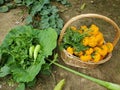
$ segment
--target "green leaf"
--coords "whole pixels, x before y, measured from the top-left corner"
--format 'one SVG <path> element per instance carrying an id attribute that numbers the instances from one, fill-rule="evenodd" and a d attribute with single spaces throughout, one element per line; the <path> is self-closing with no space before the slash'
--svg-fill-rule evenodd
<path id="1" fill-rule="evenodd" d="M 0 12 L 6 12 L 10 9 L 6 6 L 1 6 L 0 8 Z"/>
<path id="2" fill-rule="evenodd" d="M 0 77 L 3 77 L 9 74 L 10 74 L 10 68 L 6 65 L 4 66 L 0 69 Z"/>
<path id="3" fill-rule="evenodd" d="M 4 4 L 4 0 L 0 0 L 0 5 Z"/>
<path id="4" fill-rule="evenodd" d="M 55 40 L 56 42 L 57 40 L 57 34 L 54 29 L 50 28 L 47 29 L 43 31 L 39 31 L 42 33 L 39 33 L 38 37 L 42 37 L 39 39 L 39 42 L 41 42 L 41 46 L 44 47 L 42 51 L 42 53 L 46 56 L 44 57 L 48 57 L 48 55 L 52 55 L 52 52 L 51 52 L 56 46 Z"/>
<path id="5" fill-rule="evenodd" d="M 14 90 L 25 90 L 25 84 L 24 83 L 20 83 L 16 89 Z"/>
<path id="6" fill-rule="evenodd" d="M 9 9 L 17 7 L 12 3 L 7 3 L 6 5 Z"/>
<path id="7" fill-rule="evenodd" d="M 30 24 L 33 20 L 32 21 L 32 16 L 31 15 L 27 16 L 27 18 L 25 20 L 26 24 Z"/>
<path id="8" fill-rule="evenodd" d="M 23 2 L 28 6 L 29 6 L 35 2 L 35 0 L 24 0 Z"/>
<path id="9" fill-rule="evenodd" d="M 39 0 L 41 1 L 37 1 L 33 4 L 33 8 L 32 6 L 30 14 L 33 16 L 39 11 L 41 11 L 44 5 L 50 2 L 48 1 L 50 0 Z"/>
<path id="10" fill-rule="evenodd" d="M 27 86 L 27 87 L 31 87 L 35 86 L 37 79 L 35 78 L 34 80 L 27 83 L 26 82 Z"/>
<path id="11" fill-rule="evenodd" d="M 45 63 L 43 55 L 41 58 L 38 58 L 42 61 L 40 63 L 32 65 L 26 69 L 26 70 L 19 67 L 17 66 L 10 68 L 13 70 L 11 70 L 13 74 L 13 77 L 16 82 L 29 82 L 34 80 L 34 79 L 41 69 L 41 66 Z M 14 67 L 18 67 L 19 68 L 16 68 Z"/>
<path id="12" fill-rule="evenodd" d="M 18 4 L 22 2 L 22 0 L 14 0 L 14 2 Z"/>

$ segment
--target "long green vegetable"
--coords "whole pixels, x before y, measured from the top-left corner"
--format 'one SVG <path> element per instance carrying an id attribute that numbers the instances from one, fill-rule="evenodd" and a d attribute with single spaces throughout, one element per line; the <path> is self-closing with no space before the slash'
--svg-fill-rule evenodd
<path id="1" fill-rule="evenodd" d="M 63 87 L 65 83 L 65 79 L 61 79 L 63 80 L 59 81 L 57 85 L 55 86 L 54 90 L 62 90 Z"/>
<path id="2" fill-rule="evenodd" d="M 87 79 L 92 81 L 100 85 L 105 87 L 110 90 L 120 90 L 120 85 L 113 83 L 105 81 L 91 77 L 84 74 L 76 71 L 67 67 L 64 66 L 55 62 L 49 61 L 51 62 L 55 65 L 64 69 L 75 74 Z"/>

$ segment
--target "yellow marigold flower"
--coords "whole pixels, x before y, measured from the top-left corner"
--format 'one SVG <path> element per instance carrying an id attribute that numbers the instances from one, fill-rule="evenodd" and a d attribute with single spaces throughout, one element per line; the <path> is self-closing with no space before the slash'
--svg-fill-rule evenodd
<path id="1" fill-rule="evenodd" d="M 74 26 L 69 27 L 73 30 L 77 30 L 78 29 Z"/>
<path id="2" fill-rule="evenodd" d="M 87 37 L 86 36 L 83 40 L 83 45 L 87 46 L 89 42 L 89 38 Z"/>
<path id="3" fill-rule="evenodd" d="M 73 52 L 73 53 L 75 56 L 79 56 L 79 52 L 75 52 L 77 51 Z"/>
<path id="4" fill-rule="evenodd" d="M 89 48 L 89 49 L 85 51 L 85 54 L 89 55 L 93 53 L 93 48 Z"/>
<path id="5" fill-rule="evenodd" d="M 97 45 L 100 46 L 104 44 L 104 38 L 100 40 L 97 42 Z"/>
<path id="6" fill-rule="evenodd" d="M 106 45 L 108 49 L 108 53 L 112 52 L 113 50 L 113 44 L 111 43 L 106 43 Z"/>
<path id="7" fill-rule="evenodd" d="M 108 49 L 106 45 L 102 45 L 101 47 L 102 51 L 101 55 L 104 57 L 107 55 L 108 51 Z"/>
<path id="8" fill-rule="evenodd" d="M 104 38 L 102 33 L 100 32 L 95 36 L 98 41 L 99 41 Z"/>
<path id="9" fill-rule="evenodd" d="M 80 58 L 82 61 L 86 62 L 92 59 L 91 55 L 81 55 Z"/>
<path id="10" fill-rule="evenodd" d="M 80 29 L 84 30 L 88 29 L 86 25 L 84 25 L 80 27 L 82 28 Z"/>
<path id="11" fill-rule="evenodd" d="M 94 50 L 94 52 L 99 53 L 101 56 L 102 50 L 100 47 L 95 47 Z"/>
<path id="12" fill-rule="evenodd" d="M 73 48 L 72 47 L 68 47 L 67 50 L 68 53 L 73 54 Z"/>
<path id="13" fill-rule="evenodd" d="M 104 38 L 102 33 L 100 32 L 95 36 L 98 43 L 98 47 L 99 46 L 102 45 L 104 41 Z M 99 44 L 100 44 L 100 45 L 99 45 Z"/>
<path id="14" fill-rule="evenodd" d="M 98 34 L 99 30 L 99 29 L 96 25 L 92 24 L 90 28 L 91 31 L 92 29 L 91 34 L 95 35 Z"/>
<path id="15" fill-rule="evenodd" d="M 81 50 L 79 53 L 79 56 L 83 55 L 83 52 Z"/>
<path id="16" fill-rule="evenodd" d="M 91 36 L 90 38 L 89 36 L 89 41 L 88 46 L 93 47 L 94 47 L 98 44 L 97 43 L 95 36 Z"/>
<path id="17" fill-rule="evenodd" d="M 93 62 L 97 63 L 98 62 L 101 60 L 101 55 L 99 53 L 95 53 L 95 55 L 93 57 Z"/>
<path id="18" fill-rule="evenodd" d="M 78 30 L 78 31 L 81 35 L 83 31 L 82 30 Z"/>

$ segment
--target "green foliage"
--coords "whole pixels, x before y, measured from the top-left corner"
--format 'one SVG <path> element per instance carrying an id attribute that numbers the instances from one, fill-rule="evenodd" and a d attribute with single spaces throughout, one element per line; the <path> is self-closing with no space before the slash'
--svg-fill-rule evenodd
<path id="1" fill-rule="evenodd" d="M 80 34 L 79 32 L 72 30 L 69 28 L 66 30 L 66 32 L 63 38 L 62 46 L 63 48 L 67 48 L 69 46 L 73 47 L 77 52 L 87 49 L 88 48 L 81 43 L 83 39 L 85 36 L 85 34 Z"/>
<path id="2" fill-rule="evenodd" d="M 64 5 L 71 6 L 69 2 L 66 0 L 55 0 L 57 1 Z"/>
<path id="3" fill-rule="evenodd" d="M 14 2 L 18 4 L 22 2 L 22 0 L 14 0 Z"/>
<path id="4" fill-rule="evenodd" d="M 0 8 L 0 12 L 7 12 L 9 10 L 8 6 L 1 6 Z"/>
<path id="5" fill-rule="evenodd" d="M 4 4 L 4 0 L 0 0 L 0 5 Z"/>
<path id="6" fill-rule="evenodd" d="M 8 9 L 15 8 L 17 6 L 26 6 L 28 9 L 28 14 L 29 14 L 27 18 L 26 19 L 26 23 L 27 25 L 31 25 L 35 28 L 42 29 L 46 29 L 50 27 L 54 28 L 59 35 L 61 29 L 62 29 L 64 23 L 62 19 L 61 19 L 59 15 L 59 11 L 57 7 L 52 5 L 52 3 L 51 5 L 52 0 L 17 0 L 11 1 L 13 0 L 8 1 L 4 0 L 4 2 L 1 1 L 0 2 L 2 4 L 4 3 L 6 5 L 1 7 L 0 8 L 0 12 L 6 12 L 10 10 Z M 59 2 L 64 5 L 68 5 L 69 4 L 67 0 L 54 0 L 58 2 Z"/>
<path id="7" fill-rule="evenodd" d="M 11 74 L 14 80 L 19 83 L 26 83 L 32 81 L 33 81 L 36 76 L 40 71 L 42 66 L 44 66 L 46 62 L 45 59 L 46 58 L 50 55 L 52 55 L 52 50 L 56 47 L 57 35 L 57 34 L 54 29 L 50 28 L 46 29 L 47 30 L 42 30 L 34 29 L 28 26 L 20 26 L 13 29 L 8 33 L 3 41 L 3 42 L 0 47 L 0 58 L 1 56 L 0 63 L 0 77 L 3 77 L 9 74 Z M 36 60 L 33 59 L 35 58 L 30 58 L 29 55 L 29 48 L 33 45 L 39 45 L 37 44 L 41 45 L 41 47 L 38 53 Z"/>
<path id="8" fill-rule="evenodd" d="M 25 90 L 25 84 L 24 83 L 20 83 L 16 89 L 14 90 Z"/>

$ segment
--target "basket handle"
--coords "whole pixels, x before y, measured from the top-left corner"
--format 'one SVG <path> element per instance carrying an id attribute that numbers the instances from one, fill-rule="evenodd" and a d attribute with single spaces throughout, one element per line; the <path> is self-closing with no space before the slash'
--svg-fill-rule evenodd
<path id="1" fill-rule="evenodd" d="M 102 15 L 96 14 L 82 14 L 77 16 L 76 16 L 72 18 L 66 23 L 61 31 L 60 36 L 58 40 L 58 45 L 60 45 L 60 41 L 61 42 L 67 28 L 70 24 L 79 19 L 86 18 L 97 18 L 105 20 L 105 21 L 110 23 L 110 25 L 111 23 L 114 28 L 116 32 L 116 34 L 112 43 L 113 43 L 114 48 L 117 43 L 120 37 L 120 29 L 116 23 L 114 21 L 107 17 Z"/>

